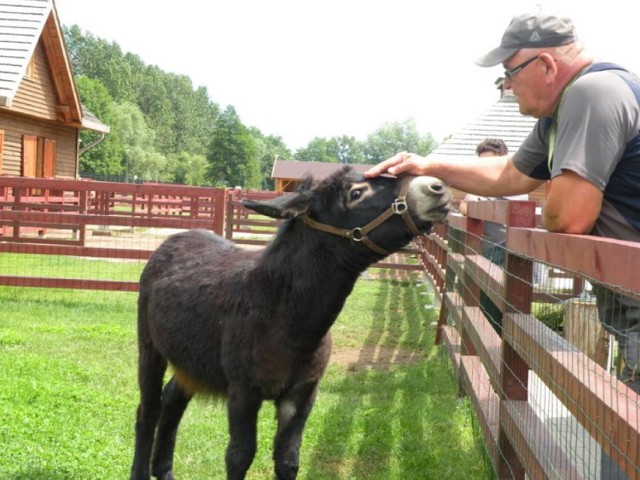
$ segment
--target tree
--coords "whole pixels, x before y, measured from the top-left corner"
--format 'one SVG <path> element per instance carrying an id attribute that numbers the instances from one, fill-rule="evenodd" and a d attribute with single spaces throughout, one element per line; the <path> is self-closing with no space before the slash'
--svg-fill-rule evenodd
<path id="1" fill-rule="evenodd" d="M 233 106 L 228 106 L 219 117 L 213 133 L 211 142 L 207 156 L 209 163 L 208 179 L 215 185 L 222 186 L 242 186 L 246 188 L 259 188 L 261 183 L 260 173 L 260 167 L 256 142 L 249 129 L 242 124 Z"/>
<path id="2" fill-rule="evenodd" d="M 78 76 L 85 76 L 101 81 L 116 103 L 133 103 L 143 112 L 147 125 L 155 131 L 156 149 L 165 155 L 184 151 L 205 156 L 219 111 L 218 105 L 210 101 L 206 88 L 202 87 L 194 89 L 190 77 L 165 72 L 156 66 L 146 66 L 139 57 L 130 53 L 123 54 L 119 46 L 81 31 L 76 25 L 65 29 L 65 38 L 74 72 Z"/>
<path id="3" fill-rule="evenodd" d="M 123 173 L 122 154 L 122 147 L 117 136 L 113 134 L 107 134 L 103 141 L 80 155 L 79 168 L 81 174 L 119 175 Z M 114 103 L 105 86 L 98 80 L 83 76 L 76 79 L 76 83 L 82 104 L 108 126 L 113 127 L 117 116 Z M 100 140 L 100 133 L 84 129 L 80 131 L 80 150 Z"/>
<path id="4" fill-rule="evenodd" d="M 327 139 L 316 137 L 304 148 L 298 150 L 294 156 L 296 160 L 305 161 L 315 161 L 333 163 L 353 164 L 364 163 L 364 158 L 362 150 L 362 145 L 353 137 L 344 135 L 340 137 L 334 137 Z"/>
<path id="5" fill-rule="evenodd" d="M 165 72 L 158 67 L 147 65 L 134 53 L 123 54 L 119 44 L 95 37 L 75 25 L 64 29 L 65 40 L 83 104 L 113 129 L 104 142 L 82 155 L 80 159 L 81 171 L 113 175 L 124 172 L 128 175 L 148 176 L 153 179 L 166 178 L 188 183 L 212 183 L 231 186 L 239 185 L 249 188 L 273 189 L 271 171 L 276 157 L 300 160 L 350 164 L 376 163 L 400 151 L 410 151 L 425 155 L 435 148 L 436 143 L 430 134 L 420 135 L 413 120 L 386 124 L 368 136 L 364 143 L 345 135 L 328 139 L 317 137 L 293 155 L 279 136 L 263 136 L 257 128 L 244 126 L 231 104 L 221 114 L 219 105 L 210 100 L 205 87 L 195 89 L 189 77 Z M 95 133 L 81 132 L 82 146 L 98 138 Z M 200 170 L 203 156 L 208 164 L 204 179 Z M 196 169 L 192 176 L 184 169 L 187 164 Z"/>
<path id="6" fill-rule="evenodd" d="M 131 69 L 118 44 L 114 42 L 110 43 L 102 39 L 97 38 L 88 32 L 83 33 L 76 24 L 69 28 L 64 28 L 64 35 L 74 74 L 78 76 L 85 76 L 95 79 L 99 79 L 107 89 L 115 102 L 119 103 L 133 100 L 134 87 Z"/>
<path id="7" fill-rule="evenodd" d="M 167 163 L 167 170 L 169 177 L 169 181 L 180 184 L 199 186 L 207 185 L 206 176 L 208 164 L 206 157 L 202 155 L 192 154 L 185 152 L 179 152 L 181 153 L 168 155 Z"/>
<path id="8" fill-rule="evenodd" d="M 260 168 L 261 183 L 260 188 L 263 190 L 274 190 L 274 181 L 271 177 L 274 163 L 276 159 L 289 159 L 293 158 L 291 152 L 285 144 L 281 137 L 271 135 L 267 136 L 263 136 L 261 132 L 255 127 L 250 127 L 249 129 L 256 143 L 257 155 L 259 160 Z"/>
<path id="9" fill-rule="evenodd" d="M 171 175 L 168 169 L 168 164 L 165 156 L 154 150 L 144 149 L 136 146 L 130 150 L 131 162 L 130 174 L 133 179 L 137 179 L 156 182 L 163 181 L 171 181 Z"/>
<path id="10" fill-rule="evenodd" d="M 308 143 L 307 147 L 300 149 L 295 153 L 294 158 L 300 161 L 312 161 L 332 163 L 339 163 L 339 145 L 335 138 L 328 140 L 324 138 L 316 137 Z"/>
<path id="11" fill-rule="evenodd" d="M 155 132 L 148 127 L 144 116 L 138 107 L 131 103 L 124 103 L 116 106 L 116 121 L 114 127 L 115 133 L 119 138 L 123 151 L 123 163 L 127 180 L 137 177 L 147 180 L 158 180 L 162 175 L 164 158 L 155 150 Z"/>
<path id="12" fill-rule="evenodd" d="M 343 136 L 335 138 L 338 149 L 338 162 L 345 164 L 359 164 L 364 163 L 363 145 L 355 139 L 355 137 L 343 135 Z"/>
<path id="13" fill-rule="evenodd" d="M 156 133 L 156 148 L 162 152 L 168 153 L 175 147 L 176 141 L 176 132 L 173 128 L 175 124 L 175 114 L 170 98 L 170 94 L 164 81 L 164 72 L 156 66 L 147 66 L 138 87 L 137 104 L 140 110 L 144 114 L 147 125 Z"/>
<path id="14" fill-rule="evenodd" d="M 217 106 L 208 100 L 206 88 L 202 87 L 194 91 L 191 81 L 186 75 L 163 74 L 164 90 L 167 94 L 167 100 L 170 104 L 171 115 L 157 119 L 162 128 L 170 128 L 173 134 L 171 138 L 173 144 L 167 144 L 165 151 L 187 151 L 204 155 L 210 140 L 210 136 L 220 110 Z"/>
<path id="15" fill-rule="evenodd" d="M 368 136 L 363 148 L 365 163 L 374 164 L 392 156 L 398 152 L 405 151 L 417 153 L 421 155 L 426 155 L 436 147 L 437 143 L 430 134 L 421 136 L 417 130 L 414 119 L 409 119 L 404 122 L 395 122 L 386 124 Z"/>

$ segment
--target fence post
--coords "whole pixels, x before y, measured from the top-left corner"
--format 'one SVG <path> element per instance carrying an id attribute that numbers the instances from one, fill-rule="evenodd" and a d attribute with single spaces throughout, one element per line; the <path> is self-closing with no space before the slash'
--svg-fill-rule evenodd
<path id="1" fill-rule="evenodd" d="M 436 251 L 437 262 L 442 268 L 444 272 L 444 277 L 437 283 L 440 295 L 440 307 L 435 340 L 436 345 L 442 344 L 442 329 L 447 323 L 446 293 L 450 288 L 450 284 L 453 284 L 455 276 L 448 261 L 447 250 L 436 242 L 432 241 L 434 247 Z M 435 227 L 432 235 L 439 235 L 441 240 L 451 245 L 449 241 L 450 233 L 453 229 L 444 223 Z M 439 273 L 435 276 L 439 278 Z"/>
<path id="2" fill-rule="evenodd" d="M 447 318 L 449 314 L 447 306 L 447 302 L 445 296 L 446 292 L 455 290 L 456 273 L 451 263 L 447 257 L 449 253 L 445 252 L 445 259 L 443 262 L 445 274 L 444 277 L 444 286 L 442 292 L 442 300 L 440 306 L 439 318 L 437 324 L 437 331 L 435 340 L 435 344 L 438 345 L 442 343 L 442 327 L 447 325 Z M 444 231 L 443 238 L 446 242 L 451 253 L 457 254 L 464 252 L 464 231 L 449 224 Z"/>
<path id="3" fill-rule="evenodd" d="M 465 257 L 482 254 L 482 249 L 484 225 L 482 221 L 470 217 L 466 217 L 465 241 L 464 250 Z M 466 266 L 463 273 L 463 284 L 465 287 L 462 293 L 462 297 L 464 304 L 470 307 L 478 307 L 481 288 L 470 273 Z M 477 352 L 466 328 L 462 327 L 460 330 L 461 346 L 461 355 L 477 355 Z"/>
<path id="4" fill-rule="evenodd" d="M 234 205 L 233 204 L 236 200 L 237 195 L 235 189 L 225 190 L 225 206 L 224 215 L 225 219 L 224 234 L 228 240 L 232 240 L 233 236 L 233 222 L 235 211 Z"/>
<path id="5" fill-rule="evenodd" d="M 474 218 L 466 217 L 465 250 L 465 257 L 475 255 L 482 255 L 483 245 L 484 222 Z M 465 269 L 463 284 L 468 286 L 464 291 L 462 296 L 466 305 L 471 306 L 478 306 L 480 293 L 480 288 L 472 276 L 467 273 L 467 269 Z"/>
<path id="6" fill-rule="evenodd" d="M 13 187 L 14 203 L 12 210 L 17 211 L 21 211 L 24 209 L 20 206 L 22 194 L 22 187 Z M 12 229 L 13 240 L 18 240 L 20 237 L 20 223 L 19 216 L 16 216 L 13 222 Z"/>
<path id="7" fill-rule="evenodd" d="M 217 235 L 224 236 L 224 229 L 226 213 L 228 207 L 226 204 L 226 190 L 223 188 L 216 188 L 213 197 L 212 215 L 213 219 L 213 230 Z"/>
<path id="8" fill-rule="evenodd" d="M 499 420 L 498 443 L 500 454 L 498 458 L 497 472 L 500 479 L 505 478 L 521 480 L 525 478 L 525 470 L 514 446 L 503 428 L 505 402 L 514 401 L 526 401 L 528 397 L 528 365 L 512 346 L 507 332 L 510 331 L 507 324 L 512 321 L 510 313 L 530 313 L 533 294 L 532 276 L 533 270 L 533 261 L 509 253 L 508 237 L 507 236 L 505 271 L 505 306 L 504 310 L 501 349 L 499 407 Z M 509 201 L 507 208 L 507 235 L 509 229 L 514 227 L 535 228 L 535 202 L 529 202 Z"/>

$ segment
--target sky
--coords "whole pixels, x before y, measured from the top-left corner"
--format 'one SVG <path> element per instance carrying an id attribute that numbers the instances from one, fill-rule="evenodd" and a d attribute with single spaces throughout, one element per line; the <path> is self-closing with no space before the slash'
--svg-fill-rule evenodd
<path id="1" fill-rule="evenodd" d="M 190 77 L 195 88 L 205 86 L 211 100 L 222 108 L 233 104 L 243 124 L 257 128 L 265 135 L 280 136 L 292 151 L 306 146 L 312 139 L 347 135 L 362 140 L 386 123 L 414 119 L 420 133 L 430 133 L 439 141 L 463 127 L 500 98 L 493 82 L 501 75 L 502 67 L 480 68 L 473 61 L 497 45 L 512 16 L 535 8 L 540 2 L 513 0 L 439 0 L 179 0 L 54 0 L 61 24 L 76 25 L 95 36 L 118 44 L 123 51 L 138 55 L 144 63 L 158 66 L 162 70 Z M 637 22 L 640 2 L 629 0 L 586 2 L 582 0 L 553 0 L 546 9 L 571 17 L 586 47 L 599 58 L 617 62 L 640 74 L 640 36 Z"/>

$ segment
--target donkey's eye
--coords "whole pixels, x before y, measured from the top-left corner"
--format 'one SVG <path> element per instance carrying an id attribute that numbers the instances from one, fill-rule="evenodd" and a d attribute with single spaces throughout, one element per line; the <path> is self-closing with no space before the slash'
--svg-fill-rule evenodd
<path id="1" fill-rule="evenodd" d="M 350 195 L 350 200 L 353 201 L 360 199 L 362 197 L 364 190 L 365 189 L 359 188 L 351 190 Z"/>

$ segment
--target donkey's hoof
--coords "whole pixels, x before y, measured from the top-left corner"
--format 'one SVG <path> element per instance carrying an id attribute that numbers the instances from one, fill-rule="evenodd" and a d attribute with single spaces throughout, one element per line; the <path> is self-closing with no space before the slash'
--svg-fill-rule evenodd
<path id="1" fill-rule="evenodd" d="M 175 480 L 175 478 L 172 471 L 168 471 L 157 475 L 155 475 L 158 480 Z"/>

